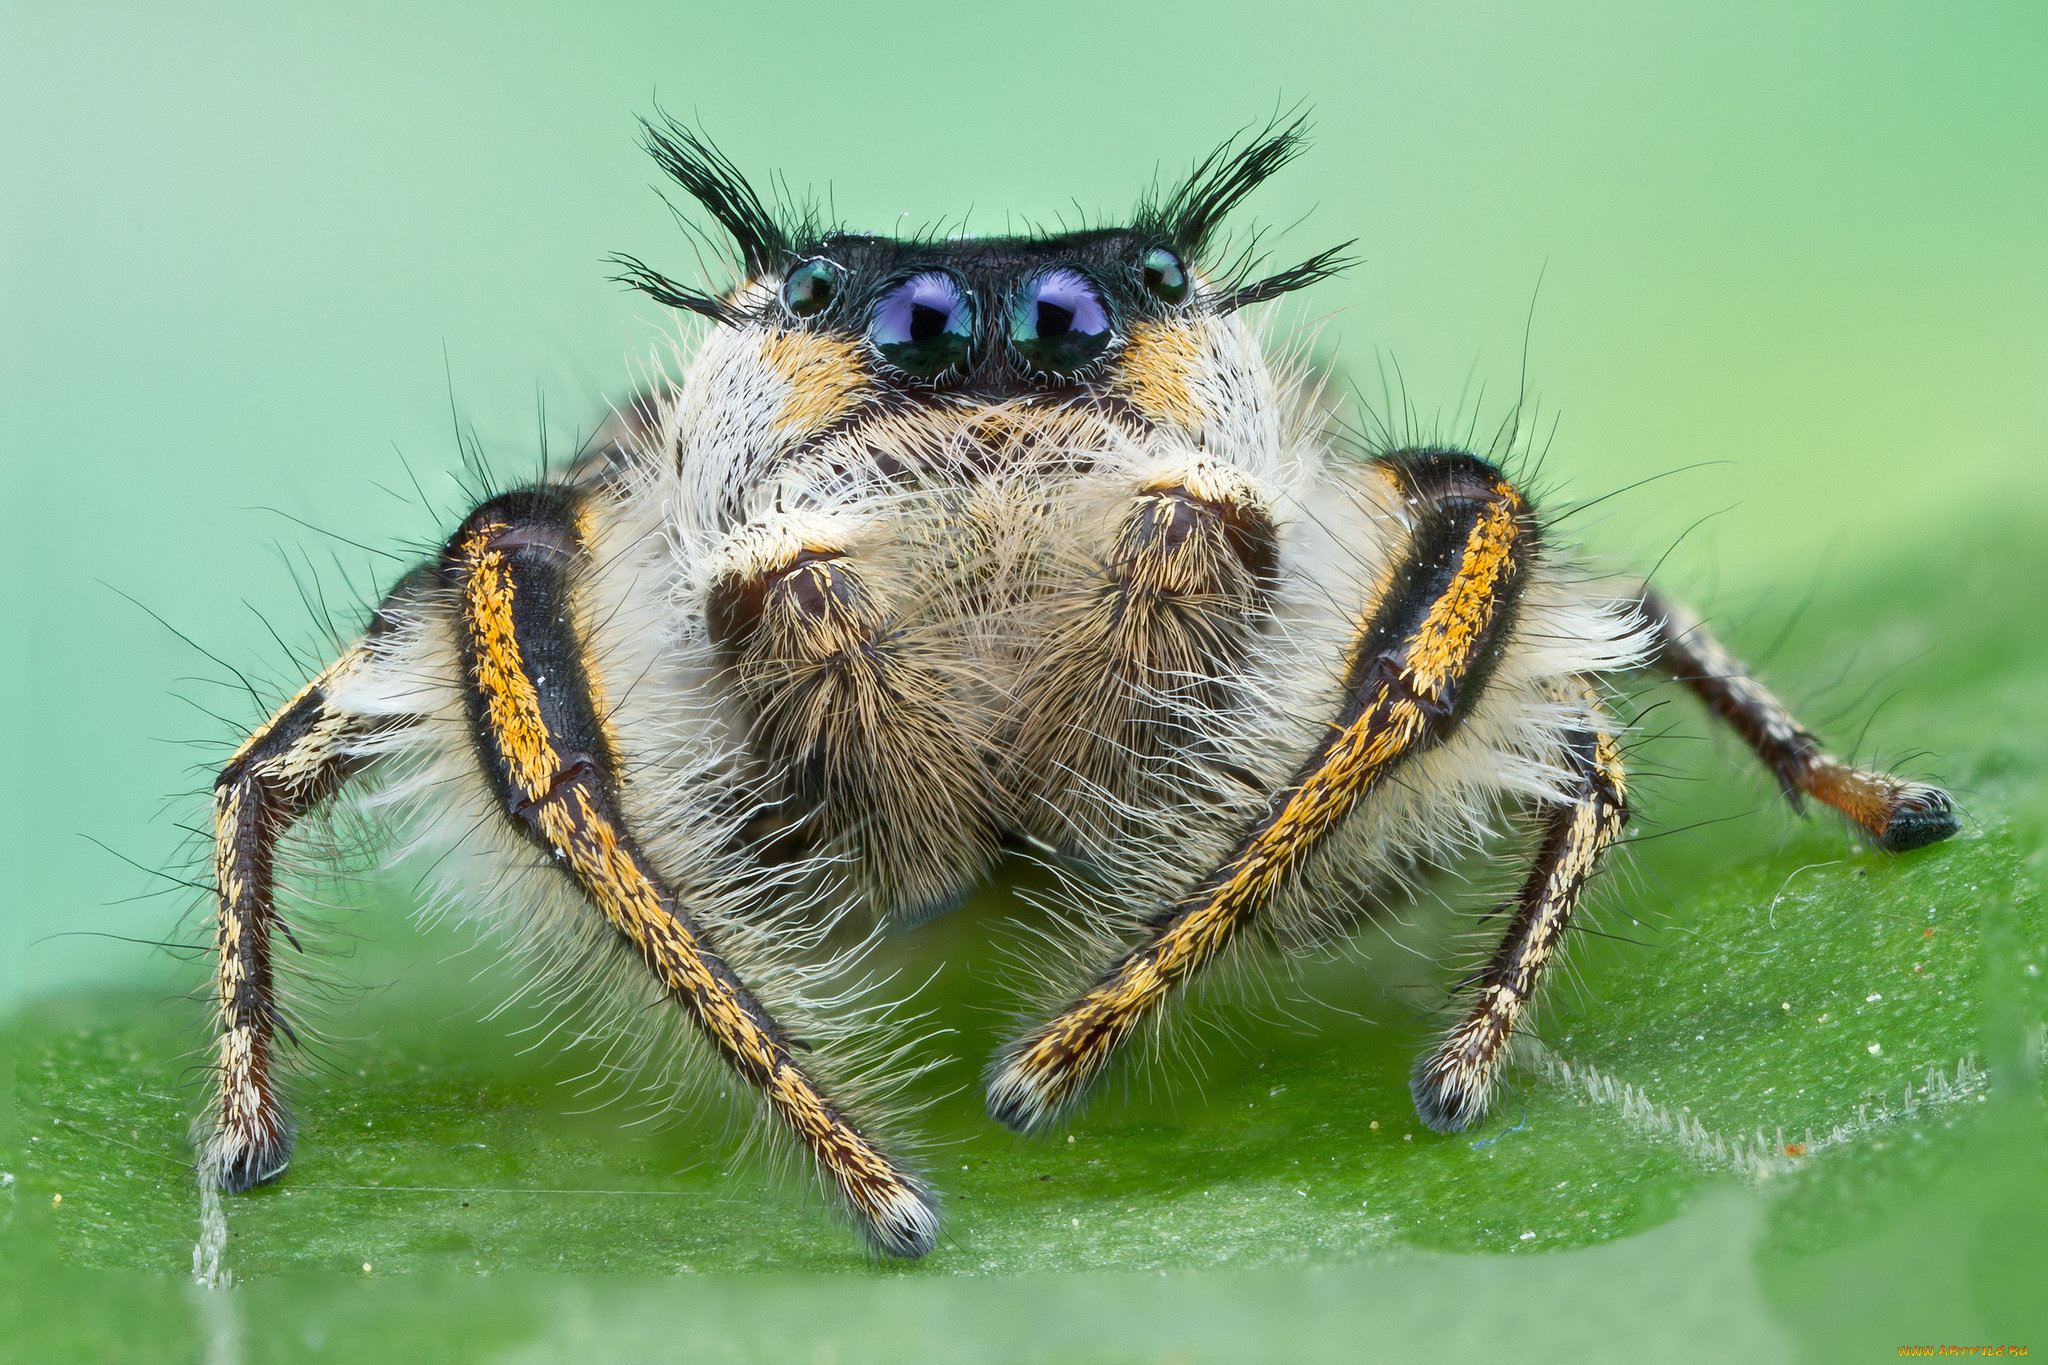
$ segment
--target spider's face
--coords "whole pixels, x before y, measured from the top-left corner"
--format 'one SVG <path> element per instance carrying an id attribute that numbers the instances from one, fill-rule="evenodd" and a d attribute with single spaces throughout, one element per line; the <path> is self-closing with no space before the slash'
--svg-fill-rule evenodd
<path id="1" fill-rule="evenodd" d="M 684 127 L 649 125 L 651 151 L 738 244 L 741 280 L 720 296 L 688 291 L 627 257 L 628 280 L 663 302 L 704 314 L 719 324 L 693 362 L 678 455 L 688 465 L 696 432 L 733 483 L 735 504 L 754 503 L 794 479 L 816 489 L 822 471 L 893 478 L 905 471 L 991 471 L 1026 457 L 1081 469 L 1107 448 L 1169 444 L 1217 452 L 1271 441 L 1273 383 L 1240 309 L 1311 281 L 1335 267 L 1334 251 L 1281 274 L 1247 284 L 1240 268 L 1206 275 L 1198 265 L 1223 214 L 1297 147 L 1293 127 L 1200 164 L 1188 183 L 1162 202 L 1143 204 L 1130 227 L 1004 238 L 901 239 L 792 227 L 767 210 L 731 165 Z"/>
<path id="2" fill-rule="evenodd" d="M 1199 444 L 1208 426 L 1242 427 L 1271 396 L 1261 357 L 1248 332 L 1172 246 L 1135 230 L 1105 230 L 1045 237 L 915 242 L 837 233 L 791 250 L 782 270 L 744 284 L 725 297 L 725 326 L 700 358 L 701 381 L 727 395 L 734 407 L 708 424 L 724 430 L 749 419 L 766 424 L 753 444 L 766 459 L 755 472 L 813 470 L 822 460 L 874 470 L 989 468 L 1017 458 L 1024 449 L 1079 465 L 1108 442 L 1147 444 L 1161 436 Z"/>
<path id="3" fill-rule="evenodd" d="M 865 381 L 910 394 L 953 394 L 986 404 L 1039 393 L 1062 397 L 1116 392 L 1125 387 L 1131 372 L 1124 354 L 1134 346 L 1141 357 L 1168 331 L 1191 339 L 1204 317 L 1191 271 L 1171 246 L 1129 231 L 1113 230 L 1034 238 L 911 243 L 840 234 L 799 249 L 754 313 L 760 326 L 782 333 L 803 332 L 831 339 L 859 364 Z"/>

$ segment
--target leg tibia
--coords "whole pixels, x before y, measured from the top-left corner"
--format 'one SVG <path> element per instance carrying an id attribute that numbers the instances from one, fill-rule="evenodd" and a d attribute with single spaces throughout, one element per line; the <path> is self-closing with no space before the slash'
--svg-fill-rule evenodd
<path id="1" fill-rule="evenodd" d="M 736 691 L 752 714 L 752 747 L 772 787 L 813 850 L 851 862 L 857 883 L 879 913 L 912 923 L 947 908 L 984 872 L 995 856 L 994 813 L 980 750 L 957 697 L 957 680 L 917 655 L 888 611 L 888 568 L 862 562 L 845 527 L 832 518 L 790 516 L 737 533 L 710 591 L 709 616 Z"/>
<path id="2" fill-rule="evenodd" d="M 1940 788 L 1848 766 L 1825 752 L 1817 739 L 1802 727 L 1776 697 L 1749 675 L 1688 609 L 1643 585 L 1640 604 L 1656 635 L 1655 666 L 1692 689 L 1714 713 L 1738 732 L 1775 776 L 1796 809 L 1802 796 L 1810 796 L 1838 810 L 1861 829 L 1876 846 L 1896 853 L 1947 839 L 1959 828 L 1953 802 Z"/>
<path id="3" fill-rule="evenodd" d="M 1418 1114 L 1429 1127 L 1440 1132 L 1459 1132 L 1479 1122 L 1487 1111 L 1493 1085 L 1508 1056 L 1513 1037 L 1531 1009 L 1540 981 L 1568 926 L 1572 914 L 1603 853 L 1627 821 L 1625 776 L 1616 742 L 1604 728 L 1580 733 L 1570 739 L 1565 761 L 1574 776 L 1566 803 L 1552 807 L 1543 822 L 1540 847 L 1528 876 L 1512 904 L 1513 915 L 1497 951 L 1465 993 L 1467 1013 L 1415 1067 L 1410 1086 Z"/>

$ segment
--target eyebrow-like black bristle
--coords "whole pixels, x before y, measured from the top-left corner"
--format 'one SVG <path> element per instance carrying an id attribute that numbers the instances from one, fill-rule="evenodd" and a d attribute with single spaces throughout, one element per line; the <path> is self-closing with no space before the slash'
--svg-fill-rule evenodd
<path id="1" fill-rule="evenodd" d="M 683 286 L 661 274 L 634 257 L 616 252 L 607 260 L 621 268 L 621 273 L 610 277 L 614 282 L 627 285 L 667 306 L 694 312 L 720 323 L 732 323 L 738 316 L 733 308 L 722 298 Z"/>
<path id="2" fill-rule="evenodd" d="M 1336 274 L 1357 262 L 1358 258 L 1346 254 L 1355 243 L 1355 239 L 1320 253 L 1297 265 L 1250 283 L 1237 286 L 1218 298 L 1215 305 L 1221 311 L 1230 311 L 1268 301 Z"/>
<path id="3" fill-rule="evenodd" d="M 785 193 L 765 201 L 738 168 L 701 133 L 659 108 L 641 120 L 644 147 L 731 240 L 734 287 L 780 275 L 797 256 L 814 254 L 842 237 L 822 230 L 815 208 L 789 209 Z M 1224 220 L 1263 182 L 1307 148 L 1308 116 L 1292 112 L 1277 116 L 1255 132 L 1238 134 L 1196 161 L 1187 177 L 1162 197 L 1156 191 L 1140 203 L 1131 228 L 1040 233 L 988 242 L 985 247 L 1031 253 L 1109 233 L 1167 242 L 1192 264 L 1214 247 Z M 1209 306 L 1225 312 L 1267 301 L 1324 278 L 1349 264 L 1344 245 L 1262 279 L 1247 281 L 1257 254 L 1254 238 L 1232 265 L 1217 267 L 1210 280 Z M 715 293 L 681 284 L 632 255 L 621 253 L 608 258 L 621 272 L 611 278 L 662 303 L 730 326 L 748 315 L 726 291 Z M 907 239 L 893 239 L 896 248 L 948 246 L 936 227 Z M 683 230 L 719 254 L 725 250 L 672 204 Z"/>
<path id="4" fill-rule="evenodd" d="M 739 250 L 750 280 L 780 269 L 791 248 L 786 232 L 739 169 L 700 134 L 657 107 L 655 117 L 639 119 L 644 132 L 643 145 L 664 169 L 728 233 Z"/>
<path id="5" fill-rule="evenodd" d="M 1221 222 L 1257 187 L 1307 148 L 1308 115 L 1300 114 L 1292 117 L 1280 116 L 1243 143 L 1235 136 L 1197 162 L 1186 179 L 1164 199 L 1141 204 L 1135 226 L 1170 241 L 1184 257 L 1193 261 L 1203 253 Z"/>

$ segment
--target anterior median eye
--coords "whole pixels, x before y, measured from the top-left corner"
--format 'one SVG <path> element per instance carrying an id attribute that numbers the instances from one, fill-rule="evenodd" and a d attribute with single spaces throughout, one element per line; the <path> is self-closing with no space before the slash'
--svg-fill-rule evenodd
<path id="1" fill-rule="evenodd" d="M 1163 247 L 1154 247 L 1144 254 L 1141 265 L 1144 284 L 1149 292 L 1164 302 L 1177 305 L 1185 301 L 1189 293 L 1189 284 L 1183 263 L 1173 252 Z"/>
<path id="2" fill-rule="evenodd" d="M 1085 277 L 1071 269 L 1055 269 L 1035 277 L 1021 289 L 1012 322 L 1012 343 L 1035 369 L 1065 374 L 1081 368 L 1102 352 L 1110 337 L 1109 321 L 1099 293 Z"/>
<path id="3" fill-rule="evenodd" d="M 838 293 L 841 271 L 835 264 L 821 258 L 805 261 L 790 272 L 783 285 L 783 299 L 790 312 L 799 317 L 809 317 L 823 310 Z"/>
<path id="4" fill-rule="evenodd" d="M 973 327 L 971 310 L 958 285 L 949 275 L 929 271 L 892 287 L 875 307 L 869 336 L 885 361 L 906 373 L 928 378 L 936 377 L 967 360 Z"/>

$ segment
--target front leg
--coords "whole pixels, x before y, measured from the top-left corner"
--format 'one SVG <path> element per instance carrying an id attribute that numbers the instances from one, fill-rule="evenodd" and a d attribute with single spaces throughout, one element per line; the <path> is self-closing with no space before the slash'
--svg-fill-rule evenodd
<path id="1" fill-rule="evenodd" d="M 620 764 L 576 617 L 576 579 L 585 562 L 584 540 L 573 495 L 537 489 L 496 498 L 473 514 L 443 554 L 443 571 L 459 598 L 459 636 L 468 711 L 478 755 L 516 825 L 566 873 L 692 1019 L 717 1057 L 760 1095 L 776 1118 L 803 1144 L 877 1247 L 895 1256 L 922 1256 L 935 1243 L 938 1220 L 935 1194 L 881 1150 L 795 1060 L 792 1040 L 727 964 L 687 901 L 693 888 L 671 886 L 653 866 L 623 820 L 618 798 Z"/>
<path id="2" fill-rule="evenodd" d="M 1952 799 L 1938 787 L 1848 765 L 1827 752 L 1774 695 L 1754 679 L 1705 628 L 1696 614 L 1643 584 L 1639 607 L 1654 631 L 1654 666 L 1692 689 L 1716 715 L 1737 731 L 1776 777 L 1786 797 L 1799 810 L 1802 796 L 1811 796 L 1840 811 L 1885 852 L 1902 852 L 1945 840 L 1960 827 Z"/>
<path id="3" fill-rule="evenodd" d="M 1409 450 L 1381 462 L 1414 518 L 1406 549 L 1359 622 L 1347 651 L 1343 706 L 1324 737 L 1226 857 L 1184 897 L 1156 913 L 1143 940 L 1124 954 L 1082 997 L 1002 1050 L 986 1081 L 991 1116 L 1019 1131 L 1044 1131 L 1074 1109 L 1119 1047 L 1179 987 L 1208 966 L 1297 875 L 1353 810 L 1407 759 L 1445 740 L 1475 701 L 1502 643 L 1537 547 L 1537 528 L 1520 494 L 1493 466 L 1467 453 Z"/>

